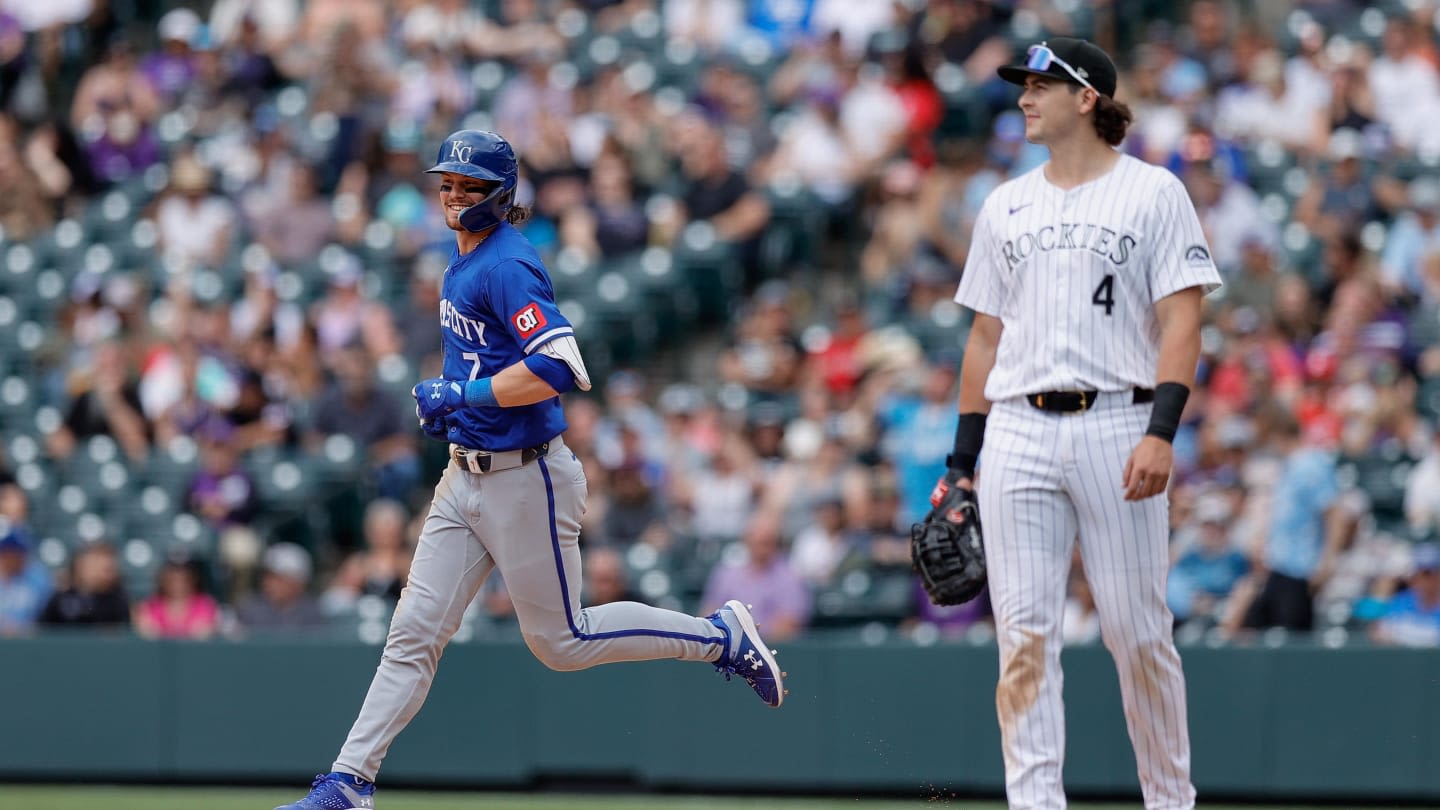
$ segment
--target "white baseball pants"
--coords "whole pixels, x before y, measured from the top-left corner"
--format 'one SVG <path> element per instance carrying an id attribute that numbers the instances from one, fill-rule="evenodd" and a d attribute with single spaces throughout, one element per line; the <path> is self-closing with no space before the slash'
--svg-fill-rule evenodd
<path id="1" fill-rule="evenodd" d="M 1072 550 L 1076 538 L 1101 623 L 1103 641 L 1116 662 L 1128 730 L 1135 752 L 1145 805 L 1148 810 L 1189 810 L 1194 807 L 1184 676 L 1172 636 L 1172 615 L 1164 603 L 1168 563 L 1168 500 L 1164 494 L 1139 502 L 1125 502 L 1122 481 L 1125 462 L 1147 427 L 1152 406 L 1133 404 L 1131 393 L 1101 393 L 1091 410 L 1070 414 L 1042 412 L 1023 399 L 996 403 L 988 419 L 977 484 L 1000 657 L 996 705 L 1002 740 L 1009 806 L 1017 810 L 1062 810 L 1067 806 L 1061 779 L 1065 745 L 1060 631 Z"/>

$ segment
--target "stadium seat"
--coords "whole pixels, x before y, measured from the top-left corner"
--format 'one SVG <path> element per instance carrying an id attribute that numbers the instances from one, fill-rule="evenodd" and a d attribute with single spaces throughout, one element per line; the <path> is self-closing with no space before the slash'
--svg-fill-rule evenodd
<path id="1" fill-rule="evenodd" d="M 1423 378 L 1420 382 L 1417 391 L 1416 408 L 1421 415 L 1434 421 L 1440 420 L 1440 376 Z"/>
<path id="2" fill-rule="evenodd" d="M 713 227 L 705 222 L 696 222 L 686 226 L 672 253 L 676 272 L 683 283 L 691 289 L 700 303 L 699 318 L 702 323 L 716 323 L 725 321 L 731 316 L 742 287 L 742 273 L 732 245 L 716 238 Z"/>
<path id="3" fill-rule="evenodd" d="M 171 440 L 167 445 L 154 447 L 148 460 L 140 472 L 142 483 L 159 487 L 177 504 L 183 503 L 194 475 L 199 470 L 198 449 L 193 439 L 183 436 Z"/>
<path id="4" fill-rule="evenodd" d="M 874 569 L 870 570 L 853 570 L 841 575 L 834 584 L 818 591 L 815 598 L 815 609 L 812 622 L 816 627 L 852 626 L 876 621 L 894 624 L 914 613 L 914 575 L 907 570 Z"/>
<path id="5" fill-rule="evenodd" d="M 771 210 L 771 219 L 761 237 L 760 246 L 760 262 L 762 271 L 766 276 L 791 278 L 793 273 L 814 268 L 826 224 L 824 204 L 799 182 L 776 182 L 765 189 Z"/>
<path id="6" fill-rule="evenodd" d="M 35 273 L 38 272 L 40 257 L 32 244 L 21 242 L 11 242 L 3 252 L 3 266 L 0 266 L 0 289 L 17 292 L 25 290 L 33 286 Z"/>
<path id="7" fill-rule="evenodd" d="M 1404 511 L 1404 499 L 1406 483 L 1415 462 L 1396 443 L 1392 442 L 1358 457 L 1351 456 L 1342 458 L 1336 467 L 1342 481 L 1351 482 L 1369 500 L 1369 512 L 1376 531 L 1395 537 L 1408 537 L 1409 533 Z"/>
<path id="8" fill-rule="evenodd" d="M 654 320 L 657 340 L 664 342 L 684 334 L 693 323 L 698 307 L 694 294 L 682 281 L 675 269 L 674 258 L 670 251 L 661 247 L 651 247 L 642 251 L 608 262 L 607 266 L 620 273 L 637 294 L 636 299 L 641 310 Z"/>

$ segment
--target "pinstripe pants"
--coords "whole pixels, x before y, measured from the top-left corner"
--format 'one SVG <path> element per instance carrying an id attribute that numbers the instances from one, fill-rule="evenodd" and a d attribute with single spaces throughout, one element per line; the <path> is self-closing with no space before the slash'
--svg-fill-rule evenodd
<path id="1" fill-rule="evenodd" d="M 1171 632 L 1173 619 L 1164 601 L 1168 566 L 1168 501 L 1164 495 L 1126 503 L 1122 486 L 1124 464 L 1148 425 L 1151 406 L 1133 404 L 1129 392 L 1100 395 L 1091 410 L 1073 414 L 1039 412 L 1022 399 L 995 403 L 988 419 L 977 484 L 1000 657 L 996 704 L 1002 739 L 1009 807 L 1019 810 L 1062 810 L 1066 805 L 1062 782 L 1065 735 L 1060 661 L 1061 627 L 1072 546 L 1076 539 L 1100 620 L 1103 640 L 1116 662 L 1127 726 L 1134 749 L 1147 810 L 1188 810 L 1194 807 L 1184 677 Z"/>

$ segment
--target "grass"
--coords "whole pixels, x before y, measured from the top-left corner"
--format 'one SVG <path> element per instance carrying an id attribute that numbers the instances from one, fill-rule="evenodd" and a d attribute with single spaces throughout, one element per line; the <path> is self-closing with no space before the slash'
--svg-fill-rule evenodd
<path id="1" fill-rule="evenodd" d="M 796 799 L 788 798 L 595 795 L 548 793 L 529 795 L 490 793 L 437 793 L 382 791 L 380 805 L 386 810 L 663 810 L 842 810 L 891 810 L 943 806 L 976 810 L 1004 810 L 1004 803 L 920 796 L 910 800 L 830 799 Z M 28 786 L 0 785 L 0 810 L 236 810 L 268 810 L 284 802 L 294 801 L 300 794 L 298 790 L 86 786 Z M 1137 804 L 1071 804 L 1078 810 L 1137 810 Z M 1225 810 L 1282 810 L 1282 806 L 1271 807 L 1224 805 Z M 1300 807 L 1283 806 L 1283 810 L 1308 810 Z"/>

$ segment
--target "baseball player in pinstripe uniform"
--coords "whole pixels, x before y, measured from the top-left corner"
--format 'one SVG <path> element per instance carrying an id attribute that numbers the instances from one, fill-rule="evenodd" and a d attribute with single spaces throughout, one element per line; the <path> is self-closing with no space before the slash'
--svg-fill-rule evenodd
<path id="1" fill-rule="evenodd" d="M 1192 204 L 1176 176 L 1116 151 L 1130 121 L 1129 109 L 1114 100 L 1116 69 L 1104 51 L 1084 40 L 1056 38 L 1030 48 L 1024 64 L 1000 68 L 1001 77 L 1025 88 L 1019 100 L 1029 141 L 1049 147 L 1049 162 L 998 187 L 982 206 L 956 300 L 976 313 L 961 368 L 960 421 L 948 472 L 936 488 L 939 497 L 951 486 L 976 487 L 1001 658 L 996 700 L 1011 809 L 1058 810 L 1067 806 L 1062 784 L 1064 733 L 1060 661 L 1060 630 L 1071 551 L 1076 539 L 1099 614 L 1104 642 L 1115 660 L 1146 809 L 1193 809 L 1184 678 L 1164 597 L 1169 555 L 1167 486 L 1172 464 L 1172 440 L 1195 375 L 1200 345 L 1201 299 L 1220 282 Z"/>
<path id="2" fill-rule="evenodd" d="M 443 280 L 439 317 L 444 343 L 443 377 L 421 381 L 414 390 L 421 428 L 432 437 L 449 442 L 451 460 L 437 486 L 379 666 L 359 714 L 330 773 L 317 776 L 307 797 L 276 810 L 373 808 L 374 780 L 391 742 L 419 710 L 429 690 L 442 651 L 488 574 L 499 568 L 512 599 L 524 639 L 537 658 L 553 670 L 576 670 L 610 662 L 673 659 L 704 661 L 747 682 L 768 706 L 780 707 L 785 693 L 773 652 L 764 645 L 746 605 L 732 600 L 705 619 L 628 601 L 581 609 L 581 558 L 578 539 L 588 489 L 581 464 L 560 438 L 566 424 L 558 394 L 591 385 L 571 326 L 557 308 L 548 274 L 532 246 L 515 227 L 529 212 L 513 203 L 518 177 L 516 159 L 510 144 L 494 133 L 465 129 L 447 137 L 430 172 L 440 174 L 439 202 L 457 241 Z"/>

